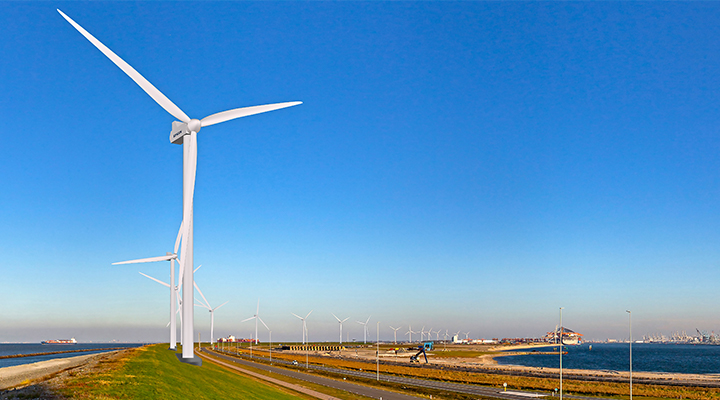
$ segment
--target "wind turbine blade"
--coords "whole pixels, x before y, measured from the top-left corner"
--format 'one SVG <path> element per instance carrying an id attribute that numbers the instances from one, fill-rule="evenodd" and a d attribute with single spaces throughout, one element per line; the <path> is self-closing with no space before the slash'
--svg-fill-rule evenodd
<path id="1" fill-rule="evenodd" d="M 179 108 L 132 67 L 123 60 L 78 24 L 58 9 L 57 11 L 77 30 L 126 74 L 137 84 L 164 109 L 176 118 L 186 123 L 191 119 Z"/>
<path id="2" fill-rule="evenodd" d="M 240 108 L 220 112 L 206 117 L 201 120 L 201 128 L 234 119 L 266 112 L 302 104 L 299 100 L 294 102 L 288 102 L 263 105 Z"/>
<path id="3" fill-rule="evenodd" d="M 312 310 L 306 315 L 305 319 L 307 319 L 309 316 L 314 310 Z"/>
<path id="4" fill-rule="evenodd" d="M 257 317 L 260 322 L 266 327 L 266 329 L 270 330 L 269 328 L 259 316 Z"/>
<path id="5" fill-rule="evenodd" d="M 302 320 L 305 320 L 303 318 L 293 313 L 290 313 L 293 315 Z"/>
<path id="6" fill-rule="evenodd" d="M 366 325 L 368 323 L 371 316 L 369 316 L 365 323 Z"/>
<path id="7" fill-rule="evenodd" d="M 194 281 L 193 284 L 196 290 L 198 290 L 199 293 L 207 305 L 207 308 L 210 309 L 211 309 L 211 307 L 209 303 L 206 299 L 202 292 L 201 291 L 198 286 Z"/>
<path id="8" fill-rule="evenodd" d="M 244 322 L 251 320 L 257 317 L 254 316 L 252 317 L 250 317 L 245 319 L 241 321 L 241 323 Z"/>
<path id="9" fill-rule="evenodd" d="M 145 274 L 141 272 L 138 272 L 142 275 L 165 286 L 169 288 L 170 286 L 169 284 L 152 277 Z"/>
<path id="10" fill-rule="evenodd" d="M 214 311 L 221 307 L 229 302 L 230 301 L 226 301 L 226 302 L 218 306 L 211 310 Z"/>
<path id="11" fill-rule="evenodd" d="M 183 236 L 183 227 L 184 221 L 182 221 L 179 229 L 175 244 L 174 249 L 174 253 L 178 254 L 177 253 L 180 241 Z"/>
<path id="12" fill-rule="evenodd" d="M 331 313 L 336 319 L 339 323 L 341 320 L 333 313 Z"/>
<path id="13" fill-rule="evenodd" d="M 350 318 L 348 317 L 343 320 L 339 322 L 341 322 L 341 323 L 346 321 Z"/>
<path id="14" fill-rule="evenodd" d="M 210 310 L 208 306 L 207 308 L 207 306 L 203 304 L 196 303 L 193 305 L 203 307 L 208 309 Z"/>
<path id="15" fill-rule="evenodd" d="M 198 266 L 193 272 L 194 273 L 198 271 L 196 270 L 199 270 L 202 265 L 202 264 Z"/>
<path id="16" fill-rule="evenodd" d="M 158 257 L 154 257 L 141 259 L 132 260 L 120 262 L 112 263 L 112 265 L 120 265 L 127 264 L 142 263 L 153 262 L 164 261 L 168 261 L 172 259 L 176 259 L 178 255 L 174 254 L 171 254 L 173 255 L 167 255 Z"/>

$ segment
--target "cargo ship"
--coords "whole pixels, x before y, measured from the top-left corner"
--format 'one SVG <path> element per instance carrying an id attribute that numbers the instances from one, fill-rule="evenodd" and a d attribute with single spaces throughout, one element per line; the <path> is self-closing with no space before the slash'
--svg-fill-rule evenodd
<path id="1" fill-rule="evenodd" d="M 77 344 L 77 342 L 75 338 L 70 338 L 72 339 L 66 339 L 52 340 L 42 341 L 41 343 L 42 345 L 53 344 Z"/>

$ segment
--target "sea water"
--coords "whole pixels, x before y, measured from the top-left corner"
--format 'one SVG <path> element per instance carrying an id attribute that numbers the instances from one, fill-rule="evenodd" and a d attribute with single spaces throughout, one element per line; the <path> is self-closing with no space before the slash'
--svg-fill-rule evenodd
<path id="1" fill-rule="evenodd" d="M 653 343 L 632 343 L 632 355 L 633 371 L 699 374 L 720 374 L 720 346 L 713 345 L 667 344 Z M 565 353 L 562 358 L 563 368 L 578 369 L 624 371 L 629 371 L 630 343 L 593 343 L 576 346 L 564 346 Z M 528 351 L 535 350 L 545 352 L 554 350 L 556 354 L 536 354 L 496 357 L 497 364 L 552 368 L 559 368 L 559 359 L 558 346 L 534 348 Z"/>
<path id="2" fill-rule="evenodd" d="M 0 359 L 0 368 L 18 365 L 33 363 L 52 359 L 72 357 L 103 352 L 109 350 L 100 350 L 98 349 L 117 348 L 132 348 L 144 345 L 140 343 L 79 343 L 77 344 L 49 345 L 33 344 L 0 344 L 0 356 L 5 356 L 63 351 L 80 350 L 90 350 L 87 351 L 24 357 L 10 358 L 4 358 Z"/>

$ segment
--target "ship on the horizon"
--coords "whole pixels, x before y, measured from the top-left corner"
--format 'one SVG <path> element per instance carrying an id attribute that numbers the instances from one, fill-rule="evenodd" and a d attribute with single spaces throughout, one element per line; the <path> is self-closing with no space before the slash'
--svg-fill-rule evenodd
<path id="1" fill-rule="evenodd" d="M 42 341 L 41 343 L 42 345 L 53 344 L 77 344 L 77 342 L 75 338 L 70 338 L 72 339 L 64 339 L 52 340 Z"/>

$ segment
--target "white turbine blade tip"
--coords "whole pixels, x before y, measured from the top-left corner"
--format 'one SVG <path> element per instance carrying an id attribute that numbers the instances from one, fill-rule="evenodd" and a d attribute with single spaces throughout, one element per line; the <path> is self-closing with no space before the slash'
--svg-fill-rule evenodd
<path id="1" fill-rule="evenodd" d="M 177 258 L 177 255 L 173 254 L 171 255 L 167 255 L 158 257 L 154 257 L 141 259 L 132 260 L 120 262 L 112 263 L 112 265 L 134 264 L 135 263 L 145 263 L 149 262 L 168 261 Z"/>
<path id="2" fill-rule="evenodd" d="M 285 108 L 302 104 L 299 100 L 294 102 L 287 102 L 238 108 L 217 113 L 206 117 L 201 120 L 201 126 L 204 127 L 231 120 L 243 117 Z"/>
<path id="3" fill-rule="evenodd" d="M 187 123 L 191 120 L 186 114 L 133 68 L 82 27 L 58 9 L 57 11 L 79 32 L 128 76 L 139 86 L 159 105 L 169 113 L 180 120 Z"/>

